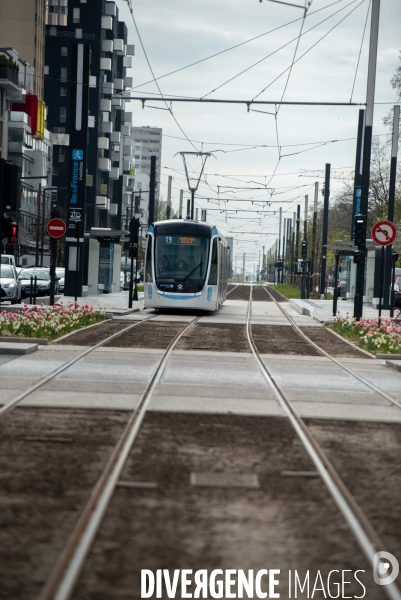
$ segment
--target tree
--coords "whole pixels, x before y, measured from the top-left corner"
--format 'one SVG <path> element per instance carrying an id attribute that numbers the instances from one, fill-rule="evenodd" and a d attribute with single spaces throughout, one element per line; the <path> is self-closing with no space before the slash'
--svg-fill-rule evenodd
<path id="1" fill-rule="evenodd" d="M 401 50 L 399 56 L 400 64 L 396 68 L 395 73 L 390 81 L 392 88 L 396 91 L 397 95 L 397 101 L 401 101 Z M 383 119 L 383 123 L 387 126 L 392 130 L 393 120 L 393 112 L 391 109 Z"/>

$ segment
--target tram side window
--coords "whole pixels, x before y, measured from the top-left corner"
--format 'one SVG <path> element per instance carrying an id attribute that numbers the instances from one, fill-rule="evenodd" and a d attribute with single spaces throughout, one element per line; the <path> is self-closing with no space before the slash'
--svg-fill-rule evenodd
<path id="1" fill-rule="evenodd" d="M 213 241 L 212 253 L 211 268 L 209 278 L 209 285 L 217 285 L 218 263 L 218 240 L 216 237 Z"/>
<path id="2" fill-rule="evenodd" d="M 148 235 L 147 248 L 146 258 L 145 271 L 145 281 L 148 282 L 153 282 L 152 269 L 152 236 Z"/>

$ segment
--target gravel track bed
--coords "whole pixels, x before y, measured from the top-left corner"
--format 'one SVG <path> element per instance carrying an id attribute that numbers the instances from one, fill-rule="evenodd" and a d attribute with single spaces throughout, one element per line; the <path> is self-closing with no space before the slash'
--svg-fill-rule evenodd
<path id="1" fill-rule="evenodd" d="M 277 354 L 290 355 L 313 356 L 320 356 L 320 354 L 290 326 L 270 325 L 252 325 L 252 335 L 256 345 L 261 354 Z"/>
<path id="2" fill-rule="evenodd" d="M 108 342 L 104 347 L 127 348 L 139 348 L 162 349 L 166 349 L 175 336 L 187 326 L 187 323 L 169 321 L 165 322 L 161 321 L 149 322 L 146 321 L 141 324 L 141 326 L 133 328 L 125 333 Z"/>
<path id="3" fill-rule="evenodd" d="M 56 341 L 55 344 L 64 345 L 91 346 L 96 344 L 111 335 L 120 331 L 132 323 L 132 321 L 128 321 L 121 320 L 115 321 L 111 319 L 107 319 L 93 327 L 81 329 L 73 333 L 66 338 L 65 339 Z"/>
<path id="4" fill-rule="evenodd" d="M 241 300 L 248 301 L 249 299 L 250 290 L 250 286 L 244 285 L 238 285 L 238 287 L 231 292 L 227 298 L 229 300 Z"/>
<path id="5" fill-rule="evenodd" d="M 325 582 L 329 572 L 334 569 L 366 570 L 360 576 L 367 589 L 366 600 L 382 600 L 385 596 L 381 589 L 373 584 L 370 565 L 366 562 L 320 478 L 288 477 L 282 475 L 282 471 L 314 471 L 314 467 L 286 419 L 279 418 L 171 413 L 155 413 L 147 415 L 121 480 L 157 483 L 157 489 L 133 489 L 118 487 L 108 510 L 74 594 L 74 600 L 123 600 L 140 598 L 140 570 L 172 569 L 251 569 L 274 568 L 281 569 L 280 586 L 275 590 L 288 599 L 287 574 L 289 569 L 296 569 L 304 576 L 309 569 L 314 580 L 319 569 Z M 261 489 L 234 489 L 192 487 L 189 479 L 190 471 L 203 471 L 258 474 Z M 361 596 L 362 588 L 355 581 L 345 587 L 349 597 Z M 321 592 L 313 597 L 324 597 Z"/>
<path id="6" fill-rule="evenodd" d="M 36 600 L 69 536 L 71 531 L 112 451 L 115 444 L 127 421 L 127 412 L 73 410 L 18 408 L 0 421 L 0 466 L 1 476 L 0 515 L 0 600 Z"/>
<path id="7" fill-rule="evenodd" d="M 368 356 L 357 347 L 352 346 L 331 333 L 331 331 L 324 327 L 302 327 L 302 331 L 315 343 L 328 353 L 335 357 L 344 356 L 355 358 L 364 358 L 368 360 L 374 357 Z"/>
<path id="8" fill-rule="evenodd" d="M 279 302 L 289 302 L 289 299 L 288 299 L 277 291 L 273 286 L 266 286 L 268 290 L 273 297 L 273 298 Z M 267 292 L 263 292 L 267 295 L 269 295 L 265 293 Z"/>
<path id="9" fill-rule="evenodd" d="M 226 352 L 250 352 L 250 350 L 246 335 L 246 330 L 244 325 L 238 324 L 202 323 L 195 323 L 181 339 L 175 348 L 178 350 L 202 350 Z"/>

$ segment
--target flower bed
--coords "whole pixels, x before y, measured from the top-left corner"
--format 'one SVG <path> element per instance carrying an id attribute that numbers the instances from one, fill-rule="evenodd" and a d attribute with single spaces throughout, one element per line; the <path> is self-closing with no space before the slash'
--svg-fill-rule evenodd
<path id="1" fill-rule="evenodd" d="M 362 319 L 358 321 L 351 317 L 347 314 L 345 317 L 338 315 L 333 327 L 338 333 L 356 341 L 360 347 L 373 353 L 384 353 L 401 354 L 401 325 L 390 318 L 381 318 L 379 324 L 378 319 Z"/>
<path id="2" fill-rule="evenodd" d="M 87 304 L 81 305 L 75 302 L 72 302 L 67 305 L 60 304 L 48 307 L 43 305 L 39 307 L 25 305 L 22 311 L 11 313 L 3 310 L 0 317 L 0 336 L 4 338 L 13 336 L 55 339 L 75 330 L 98 322 L 104 319 L 104 311 L 96 314 L 93 306 Z"/>

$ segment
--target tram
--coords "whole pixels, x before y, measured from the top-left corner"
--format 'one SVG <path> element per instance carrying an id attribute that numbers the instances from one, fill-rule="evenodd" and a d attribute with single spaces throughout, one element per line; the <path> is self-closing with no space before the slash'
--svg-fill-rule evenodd
<path id="1" fill-rule="evenodd" d="M 195 309 L 215 312 L 225 300 L 229 269 L 229 256 L 228 247 L 225 239 L 216 227 L 206 223 L 183 219 L 176 219 L 157 222 L 149 226 L 148 232 L 144 276 L 144 303 L 146 308 L 174 309 Z"/>

